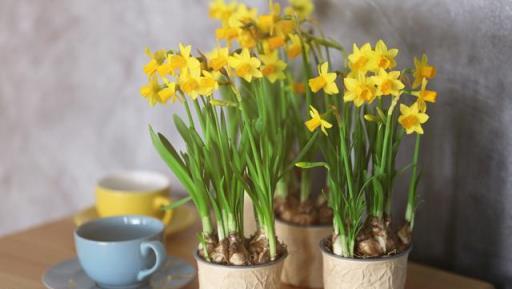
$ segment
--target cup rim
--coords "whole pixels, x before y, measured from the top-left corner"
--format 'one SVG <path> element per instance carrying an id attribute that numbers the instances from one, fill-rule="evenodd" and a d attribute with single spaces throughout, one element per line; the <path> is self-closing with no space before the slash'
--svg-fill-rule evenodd
<path id="1" fill-rule="evenodd" d="M 88 242 L 103 245 L 113 245 L 127 243 L 135 241 L 141 241 L 151 239 L 163 233 L 165 226 L 163 222 L 156 218 L 148 216 L 142 215 L 123 215 L 119 216 L 104 217 L 92 220 L 81 225 L 74 229 L 74 235 L 75 239 L 79 239 Z M 88 227 L 100 222 L 105 222 L 109 220 L 116 219 L 126 219 L 129 218 L 138 218 L 152 221 L 159 226 L 158 230 L 151 234 L 127 240 L 119 240 L 111 241 L 97 240 L 85 237 L 80 234 L 80 231 Z"/>
<path id="2" fill-rule="evenodd" d="M 97 182 L 97 187 L 107 191 L 110 193 L 133 193 L 137 192 L 139 194 L 150 194 L 163 191 L 169 189 L 171 184 L 170 180 L 167 176 L 162 173 L 156 171 L 144 170 L 119 170 L 107 174 L 99 179 Z M 113 181 L 117 178 L 118 179 L 126 178 L 135 179 L 146 179 L 156 184 L 150 189 L 143 190 L 139 189 L 131 189 L 127 187 L 116 186 L 107 183 Z"/>

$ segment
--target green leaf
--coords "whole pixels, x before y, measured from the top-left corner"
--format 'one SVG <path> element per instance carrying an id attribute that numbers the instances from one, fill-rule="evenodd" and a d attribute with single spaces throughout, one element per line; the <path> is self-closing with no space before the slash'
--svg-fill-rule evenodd
<path id="1" fill-rule="evenodd" d="M 164 210 L 172 210 L 177 208 L 187 203 L 192 200 L 192 197 L 190 196 L 186 196 L 188 197 L 185 197 L 176 201 L 174 201 L 168 205 L 162 208 Z"/>
<path id="2" fill-rule="evenodd" d="M 178 131 L 183 138 L 186 143 L 190 145 L 191 139 L 188 127 L 187 127 L 183 121 L 178 115 L 174 114 L 173 117 L 174 123 Z"/>
<path id="3" fill-rule="evenodd" d="M 179 155 L 174 148 L 170 143 L 163 135 L 160 134 L 156 135 L 151 126 L 149 126 L 150 133 L 153 144 L 157 150 L 161 157 L 167 164 L 169 168 L 173 171 L 176 176 L 185 187 L 189 193 L 194 193 L 194 184 L 189 175 L 186 167 Z"/>
<path id="4" fill-rule="evenodd" d="M 328 164 L 325 162 L 298 162 L 294 165 L 297 167 L 305 169 L 308 169 L 322 167 L 328 170 L 330 169 Z"/>

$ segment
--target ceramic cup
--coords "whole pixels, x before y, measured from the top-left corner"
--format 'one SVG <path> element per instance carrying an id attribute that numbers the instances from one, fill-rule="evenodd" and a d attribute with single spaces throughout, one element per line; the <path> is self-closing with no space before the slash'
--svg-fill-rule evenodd
<path id="1" fill-rule="evenodd" d="M 116 216 L 123 215 L 144 215 L 153 217 L 162 220 L 167 226 L 172 218 L 172 210 L 163 211 L 161 208 L 167 205 L 171 202 L 169 197 L 170 185 L 170 181 L 166 176 L 159 173 L 143 171 L 125 171 L 111 174 L 106 176 L 98 181 L 96 188 L 96 208 L 100 217 Z"/>
<path id="2" fill-rule="evenodd" d="M 137 288 L 145 283 L 150 275 L 156 271 L 164 264 L 167 257 L 166 251 L 162 243 L 163 237 L 164 224 L 160 221 L 149 216 L 121 216 L 98 219 L 82 225 L 76 229 L 74 235 L 76 250 L 80 264 L 87 275 L 102 288 L 113 289 Z"/>

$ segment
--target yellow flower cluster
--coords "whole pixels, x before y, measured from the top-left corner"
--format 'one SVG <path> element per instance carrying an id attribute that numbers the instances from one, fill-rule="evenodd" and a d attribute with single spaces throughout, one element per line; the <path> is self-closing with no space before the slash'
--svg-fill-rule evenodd
<path id="1" fill-rule="evenodd" d="M 401 115 L 399 116 L 398 121 L 409 135 L 414 132 L 418 134 L 423 134 L 423 129 L 421 125 L 428 121 L 429 116 L 426 114 L 427 108 L 427 102 L 431 103 L 435 103 L 437 98 L 437 92 L 432 90 L 427 90 L 428 79 L 432 79 L 436 75 L 436 71 L 435 67 L 429 64 L 427 56 L 423 54 L 420 60 L 414 58 L 414 68 L 413 72 L 414 80 L 412 87 L 414 89 L 421 85 L 420 91 L 412 91 L 411 94 L 417 97 L 415 102 L 410 107 L 404 104 L 400 104 L 400 111 Z"/>
<path id="2" fill-rule="evenodd" d="M 396 65 L 395 57 L 398 53 L 398 49 L 388 49 L 385 43 L 380 39 L 376 44 L 374 50 L 368 42 L 359 48 L 355 43 L 353 46 L 353 53 L 348 56 L 348 63 L 350 70 L 348 76 L 344 78 L 345 92 L 343 97 L 345 102 L 353 102 L 357 108 L 366 103 L 370 104 L 378 97 L 387 95 L 392 96 L 399 97 L 403 88 L 405 87 L 400 78 L 400 71 L 391 71 Z"/>
<path id="3" fill-rule="evenodd" d="M 146 53 L 150 58 L 149 62 L 144 66 L 144 71 L 148 78 L 149 82 L 141 88 L 140 92 L 148 101 L 152 106 L 158 103 L 165 103 L 170 100 L 173 104 L 179 97 L 179 95 L 187 95 L 195 100 L 199 95 L 210 96 L 218 87 L 216 75 L 210 71 L 206 70 L 199 59 L 191 56 L 191 46 L 187 46 L 180 44 L 179 51 L 175 53 L 162 50 L 157 51 L 153 53 L 147 48 Z"/>
<path id="4" fill-rule="evenodd" d="M 269 13 L 259 14 L 256 8 L 248 8 L 245 4 L 234 1 L 226 4 L 223 0 L 215 0 L 210 6 L 209 16 L 220 21 L 221 27 L 216 30 L 216 36 L 217 40 L 226 42 L 227 47 L 232 47 L 236 41 L 240 48 L 246 48 L 250 49 L 257 48 L 267 54 L 271 53 L 277 49 L 282 48 L 286 51 L 288 58 L 292 59 L 300 55 L 303 48 L 299 37 L 296 33 L 297 23 L 302 20 L 308 19 L 313 11 L 313 5 L 311 0 L 290 0 L 290 6 L 285 8 L 285 13 L 282 15 L 280 4 L 270 1 Z"/>
<path id="5" fill-rule="evenodd" d="M 368 43 L 361 46 L 353 45 L 353 52 L 348 57 L 348 64 L 349 72 L 343 80 L 345 90 L 343 96 L 344 102 L 353 102 L 356 107 L 371 103 L 382 96 L 390 96 L 398 100 L 405 90 L 405 86 L 401 79 L 401 72 L 397 70 L 391 70 L 397 66 L 395 58 L 398 54 L 398 49 L 389 49 L 383 41 L 379 39 L 374 48 Z M 427 55 L 423 55 L 419 60 L 414 58 L 413 80 L 412 90 L 421 85 L 420 91 L 409 91 L 417 99 L 412 106 L 400 104 L 401 116 L 397 119 L 408 134 L 415 132 L 419 134 L 424 133 L 421 125 L 428 120 L 427 109 L 427 102 L 434 103 L 438 93 L 427 89 L 428 79 L 435 77 L 436 69 L 428 63 Z M 321 90 L 326 94 L 331 95 L 339 93 L 336 81 L 336 73 L 328 71 L 328 63 L 322 63 L 318 69 L 318 76 L 309 80 L 309 88 L 315 93 Z M 326 135 L 325 129 L 330 127 L 321 124 L 326 122 L 317 111 L 312 109 L 312 119 L 305 123 L 310 132 L 320 127 Z M 368 115 L 366 120 L 374 120 L 374 116 Z"/>
<path id="6" fill-rule="evenodd" d="M 285 71 L 288 65 L 278 57 L 285 54 L 290 60 L 296 58 L 302 54 L 305 45 L 296 31 L 296 25 L 302 21 L 309 18 L 313 10 L 313 5 L 310 0 L 290 0 L 290 6 L 285 9 L 285 14 L 282 14 L 279 4 L 270 2 L 270 13 L 259 15 L 256 10 L 236 1 L 226 3 L 222 0 L 214 0 L 210 6 L 209 13 L 210 17 L 217 19 L 221 22 L 221 27 L 216 30 L 216 39 L 222 42 L 209 53 L 194 58 L 191 54 L 191 46 L 179 45 L 179 51 L 171 51 L 159 50 L 153 53 L 147 48 L 146 53 L 149 57 L 149 61 L 144 67 L 144 72 L 148 77 L 148 83 L 141 88 L 140 92 L 148 101 L 151 106 L 159 103 L 163 104 L 169 101 L 173 103 L 177 100 L 182 100 L 186 96 L 195 99 L 200 96 L 210 97 L 218 88 L 220 79 L 229 80 L 233 75 L 251 83 L 253 79 L 265 77 L 272 83 L 286 78 Z M 234 46 L 238 43 L 238 49 Z"/>

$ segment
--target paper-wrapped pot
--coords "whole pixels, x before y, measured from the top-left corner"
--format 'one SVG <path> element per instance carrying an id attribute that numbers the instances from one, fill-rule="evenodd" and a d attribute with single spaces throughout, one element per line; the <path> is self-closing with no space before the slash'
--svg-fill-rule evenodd
<path id="1" fill-rule="evenodd" d="M 328 225 L 310 226 L 305 226 L 297 225 L 286 222 L 280 220 L 276 220 L 276 234 L 281 241 L 287 245 L 288 256 L 285 260 L 281 277 L 281 282 L 295 286 L 311 288 L 323 288 L 322 263 L 322 254 L 318 246 L 321 240 L 332 233 L 332 226 Z"/>
<path id="2" fill-rule="evenodd" d="M 326 249 L 325 240 L 320 243 L 320 247 L 323 257 L 323 277 L 325 289 L 403 289 L 405 285 L 407 270 L 407 262 L 410 249 L 404 252 L 393 256 L 385 257 L 364 259 L 346 258 L 335 255 Z"/>
<path id="3" fill-rule="evenodd" d="M 280 277 L 284 261 L 288 255 L 285 254 L 278 259 L 272 262 L 264 264 L 252 266 L 233 266 L 210 263 L 204 260 L 195 251 L 194 256 L 197 262 L 198 268 L 199 289 L 280 289 Z"/>

